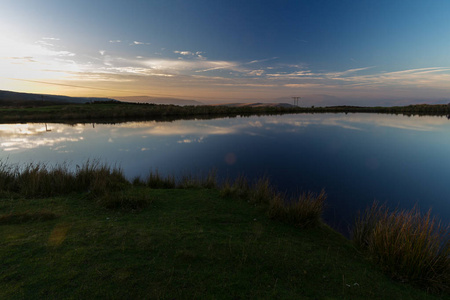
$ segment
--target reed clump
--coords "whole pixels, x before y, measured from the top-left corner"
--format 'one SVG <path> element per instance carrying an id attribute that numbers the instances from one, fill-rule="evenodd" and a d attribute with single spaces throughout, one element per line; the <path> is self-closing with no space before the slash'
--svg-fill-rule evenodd
<path id="1" fill-rule="evenodd" d="M 190 175 L 192 174 L 182 176 L 177 187 L 186 189 L 191 188 L 203 188 L 212 189 L 217 187 L 218 186 L 217 181 L 217 173 L 215 169 L 211 169 L 206 175 L 201 174 L 197 175 Z"/>
<path id="2" fill-rule="evenodd" d="M 270 202 L 276 195 L 275 189 L 272 186 L 268 177 L 265 176 L 260 178 L 251 186 L 249 193 L 249 201 L 252 203 L 260 203 L 269 204 Z"/>
<path id="3" fill-rule="evenodd" d="M 265 176 L 258 179 L 251 185 L 245 176 L 238 176 L 234 182 L 228 179 L 224 181 L 220 191 L 222 197 L 233 196 L 246 200 L 253 204 L 259 204 L 266 205 L 268 210 L 268 214 L 270 218 L 275 219 L 301 227 L 305 228 L 316 227 L 321 224 L 321 219 L 324 209 L 324 203 L 327 197 L 324 189 L 318 194 L 311 192 L 304 193 L 297 199 L 288 199 L 285 194 L 278 192 L 271 184 L 269 178 Z"/>
<path id="4" fill-rule="evenodd" d="M 311 192 L 301 194 L 299 198 L 286 201 L 282 194 L 278 194 L 273 197 L 270 202 L 268 211 L 269 217 L 285 222 L 290 223 L 303 228 L 309 228 L 319 226 L 321 221 L 321 217 L 324 209 L 324 203 L 327 197 L 325 191 L 323 190 L 318 194 Z"/>
<path id="5" fill-rule="evenodd" d="M 10 192 L 20 194 L 27 198 L 38 197 L 49 197 L 77 192 L 88 192 L 94 196 L 102 195 L 107 191 L 117 191 L 122 189 L 130 184 L 126 179 L 121 169 L 117 167 L 112 168 L 95 160 L 93 161 L 88 161 L 81 166 L 76 165 L 76 171 L 71 171 L 66 164 L 58 165 L 50 167 L 42 163 L 31 163 L 24 166 L 14 165 L 10 165 L 0 162 L 0 190 L 3 192 Z"/>
<path id="6" fill-rule="evenodd" d="M 2 191 L 9 191 L 13 189 L 14 189 L 14 185 L 16 184 L 16 180 L 18 169 L 17 167 L 0 160 L 0 187 Z"/>
<path id="7" fill-rule="evenodd" d="M 88 161 L 81 166 L 78 166 L 74 175 L 75 185 L 77 190 L 87 190 L 95 196 L 103 195 L 107 192 L 112 192 L 121 190 L 130 184 L 124 175 L 122 169 L 116 166 L 112 167 L 95 160 L 93 161 Z"/>
<path id="8" fill-rule="evenodd" d="M 142 190 L 138 190 L 137 188 L 133 188 L 125 190 L 114 192 L 108 192 L 102 195 L 97 198 L 97 203 L 101 206 L 110 209 L 140 210 L 148 206 L 153 200 L 149 195 L 149 194 Z"/>
<path id="9" fill-rule="evenodd" d="M 68 191 L 73 189 L 73 174 L 70 173 L 65 165 L 60 165 L 50 168 L 46 165 L 42 163 L 31 163 L 21 168 L 17 165 L 15 170 L 10 169 L 10 174 L 5 176 L 10 178 L 9 184 L 5 187 L 10 191 L 17 192 L 29 198 L 32 197 L 38 197 L 53 196 L 66 193 Z"/>
<path id="10" fill-rule="evenodd" d="M 145 186 L 156 189 L 174 189 L 178 188 L 182 189 L 197 188 L 205 188 L 210 189 L 217 188 L 218 185 L 217 180 L 217 173 L 214 169 L 210 171 L 204 176 L 203 174 L 197 175 L 188 174 L 183 176 L 177 180 L 175 176 L 169 175 L 164 176 L 159 173 L 158 170 L 150 172 L 148 176 L 143 181 L 141 178 L 137 177 L 133 179 L 133 185 L 138 186 Z"/>
<path id="11" fill-rule="evenodd" d="M 171 189 L 176 188 L 176 181 L 174 176 L 169 176 L 163 177 L 163 176 L 159 174 L 158 170 L 154 171 L 156 172 L 150 172 L 147 178 L 144 183 L 147 186 L 151 188 L 160 189 Z"/>
<path id="12" fill-rule="evenodd" d="M 223 183 L 221 187 L 220 192 L 222 197 L 230 196 L 234 196 L 239 198 L 244 199 L 248 198 L 250 191 L 250 186 L 247 178 L 243 175 L 238 175 L 234 181 L 231 181 L 231 179 L 227 178 Z"/>
<path id="13" fill-rule="evenodd" d="M 374 204 L 357 217 L 353 234 L 353 240 L 356 245 L 368 253 L 372 259 L 394 278 L 404 282 L 409 282 L 423 286 L 432 291 L 438 291 L 449 292 L 450 274 L 450 252 L 449 227 L 442 226 L 431 214 L 431 209 L 423 215 L 416 206 L 410 210 L 395 210 L 391 211 L 384 205 Z"/>

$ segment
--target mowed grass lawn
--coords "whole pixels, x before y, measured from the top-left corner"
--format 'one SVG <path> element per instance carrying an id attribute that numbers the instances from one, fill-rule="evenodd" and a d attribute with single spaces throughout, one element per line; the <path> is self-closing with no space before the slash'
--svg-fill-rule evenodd
<path id="1" fill-rule="evenodd" d="M 0 299 L 74 298 L 159 299 L 240 299 L 255 298 L 278 299 L 439 299 L 440 296 L 427 294 L 424 290 L 391 280 L 359 253 L 350 241 L 324 225 L 310 229 L 304 229 L 270 219 L 265 207 L 231 197 L 221 197 L 217 189 L 182 189 L 158 190 L 133 185 L 128 193 L 145 196 L 149 204 L 141 210 L 107 209 L 99 205 L 86 194 L 72 194 L 68 196 L 39 199 L 28 199 L 5 193 L 0 199 Z"/>

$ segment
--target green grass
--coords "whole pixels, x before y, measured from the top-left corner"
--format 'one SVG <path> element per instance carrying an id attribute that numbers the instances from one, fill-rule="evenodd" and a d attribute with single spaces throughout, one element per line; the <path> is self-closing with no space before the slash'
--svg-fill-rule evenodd
<path id="1" fill-rule="evenodd" d="M 138 210 L 111 210 L 98 205 L 85 194 L 74 194 L 56 197 L 29 199 L 19 197 L 1 200 L 0 214 L 40 212 L 44 208 L 59 217 L 43 222 L 10 223 L 0 226 L 0 257 L 2 264 L 0 275 L 0 299 L 66 298 L 159 299 L 245 299 L 249 298 L 280 299 L 433 299 L 437 297 L 407 285 L 392 281 L 362 257 L 349 241 L 326 226 L 304 229 L 269 219 L 265 208 L 233 197 L 222 197 L 216 189 L 154 189 L 136 185 L 128 190 L 129 196 L 148 198 L 147 206 Z"/>
<path id="2" fill-rule="evenodd" d="M 39 222 L 51 220 L 52 220 L 58 217 L 53 213 L 48 211 L 42 210 L 43 211 L 30 212 L 12 213 L 0 215 L 0 225 L 19 224 L 30 222 Z"/>
<path id="3" fill-rule="evenodd" d="M 411 210 L 401 211 L 397 210 L 391 211 L 385 206 L 374 203 L 372 207 L 366 210 L 364 214 L 360 215 L 356 221 L 353 235 L 353 239 L 356 245 L 367 252 L 375 262 L 381 265 L 383 269 L 395 279 L 420 285 L 430 290 L 450 292 L 450 242 L 449 238 L 450 228 L 442 226 L 435 218 L 431 217 L 431 210 L 422 215 L 416 206 Z"/>
<path id="4" fill-rule="evenodd" d="M 326 195 L 323 189 L 320 194 L 317 195 L 311 192 L 303 193 L 299 198 L 288 201 L 280 195 L 273 197 L 270 202 L 269 212 L 269 216 L 274 219 L 280 220 L 304 228 L 320 226 L 321 221 L 321 217 L 323 213 L 324 203 L 326 199 Z"/>
<path id="5" fill-rule="evenodd" d="M 90 161 L 73 169 L 66 165 L 51 167 L 41 164 L 14 166 L 0 162 L 0 258 L 2 262 L 0 273 L 0 299 L 57 298 L 166 298 L 170 299 L 193 298 L 369 299 L 419 299 L 440 298 L 437 294 L 428 294 L 426 290 L 432 291 L 445 297 L 448 293 L 444 286 L 448 273 L 440 277 L 441 283 L 436 285 L 435 280 L 421 281 L 426 288 L 422 290 L 389 278 L 404 279 L 391 272 L 397 257 L 390 253 L 385 257 L 377 256 L 378 266 L 373 264 L 348 240 L 324 224 L 320 218 L 326 196 L 324 190 L 320 194 L 306 193 L 293 201 L 286 201 L 284 195 L 276 192 L 266 177 L 251 182 L 243 176 L 225 182 L 219 186 L 214 172 L 197 176 L 183 176 L 179 180 L 152 171 L 146 179 L 136 178 L 131 183 L 125 179 L 120 168 Z M 379 226 L 378 217 L 383 215 L 384 210 L 374 210 L 367 219 L 361 218 L 355 234 L 363 249 L 375 244 L 371 239 Z M 429 214 L 421 221 L 409 221 L 409 232 L 418 227 L 417 232 L 432 232 L 423 224 L 433 224 Z M 446 253 L 431 264 L 434 271 L 448 263 L 448 240 Z M 384 234 L 401 231 L 404 222 L 397 222 L 388 222 Z M 403 264 L 411 269 L 427 265 L 420 258 Z M 417 244 L 403 238 L 396 246 Z M 384 249 L 376 248 L 375 254 L 382 254 Z M 403 214 L 402 220 L 408 220 L 408 214 Z M 429 247 L 436 250 L 436 244 Z"/>

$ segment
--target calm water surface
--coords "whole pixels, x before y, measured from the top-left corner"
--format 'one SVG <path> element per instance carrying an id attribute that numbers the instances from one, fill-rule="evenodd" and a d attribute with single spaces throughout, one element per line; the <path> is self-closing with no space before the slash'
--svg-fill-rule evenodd
<path id="1" fill-rule="evenodd" d="M 0 124 L 0 158 L 11 163 L 45 162 L 51 164 L 66 162 L 72 165 L 81 164 L 89 159 L 99 159 L 103 162 L 120 165 L 130 179 L 136 176 L 145 177 L 152 169 L 164 174 L 204 173 L 215 167 L 220 177 L 243 175 L 251 177 L 267 174 L 279 189 L 293 194 L 307 190 L 318 192 L 324 187 L 328 195 L 327 207 L 325 218 L 328 223 L 343 232 L 350 226 L 357 210 L 363 209 L 374 201 L 385 202 L 392 207 L 411 208 L 417 203 L 422 210 L 433 209 L 433 213 L 448 224 L 450 217 L 450 121 L 443 117 L 415 117 L 369 114 L 318 114 L 310 115 L 299 114 L 295 115 L 231 118 L 208 120 L 183 120 L 171 122 L 134 122 L 110 125 L 102 124 L 79 124 L 73 126 L 61 124 Z"/>

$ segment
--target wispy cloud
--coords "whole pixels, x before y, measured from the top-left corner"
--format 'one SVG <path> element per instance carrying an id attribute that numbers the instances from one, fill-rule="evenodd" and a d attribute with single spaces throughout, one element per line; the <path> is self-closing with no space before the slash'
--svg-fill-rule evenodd
<path id="1" fill-rule="evenodd" d="M 104 45 L 89 53 L 76 53 L 70 49 L 64 48 L 59 39 L 55 37 L 45 37 L 33 43 L 20 43 L 13 39 L 1 37 L 0 58 L 0 77 L 27 80 L 31 82 L 55 83 L 62 86 L 85 87 L 99 85 L 106 90 L 121 89 L 119 82 L 134 84 L 133 88 L 153 85 L 155 89 L 161 89 L 177 85 L 192 89 L 196 88 L 217 93 L 216 89 L 225 92 L 229 91 L 228 98 L 241 93 L 252 93 L 270 97 L 268 91 L 278 96 L 296 89 L 304 93 L 324 92 L 331 93 L 340 92 L 349 94 L 354 91 L 364 92 L 402 89 L 412 94 L 414 90 L 426 88 L 450 92 L 450 67 L 441 66 L 389 71 L 380 71 L 381 67 L 369 66 L 339 70 L 315 70 L 313 66 L 301 63 L 291 64 L 279 62 L 277 57 L 250 59 L 246 61 L 216 60 L 208 59 L 203 51 L 189 50 L 172 50 L 164 49 L 157 55 L 145 50 L 149 47 L 138 48 L 140 53 L 118 55 L 113 45 Z M 109 40 L 109 44 L 122 43 L 127 46 L 131 41 Z M 141 41 L 134 41 L 130 43 L 136 46 L 151 44 Z"/>
<path id="2" fill-rule="evenodd" d="M 138 41 L 133 41 L 133 43 L 129 45 L 150 45 L 150 43 Z"/>
<path id="3" fill-rule="evenodd" d="M 449 79 L 450 67 L 440 67 L 413 69 L 389 72 L 372 72 L 372 74 L 357 74 L 360 72 L 374 69 L 374 66 L 369 67 L 355 68 L 337 72 L 314 72 L 311 70 L 304 70 L 292 72 L 275 72 L 266 74 L 266 78 L 282 82 L 284 81 L 286 87 L 300 87 L 306 84 L 318 84 L 332 86 L 383 86 L 402 85 L 417 86 L 423 84 L 430 84 L 430 86 L 441 86 L 444 82 L 450 84 Z"/>
<path id="4" fill-rule="evenodd" d="M 174 53 L 179 54 L 186 56 L 194 55 L 194 53 L 190 51 L 174 51 Z"/>
<path id="5" fill-rule="evenodd" d="M 226 70 L 240 71 L 240 69 L 238 67 L 240 64 L 234 62 L 222 61 L 208 61 L 207 65 L 209 65 L 209 67 L 203 68 L 199 70 L 195 70 L 195 72 L 207 72 L 217 70 L 228 69 Z"/>
<path id="6" fill-rule="evenodd" d="M 8 78 L 36 79 L 64 77 L 61 73 L 56 73 L 62 71 L 79 71 L 73 61 L 76 56 L 74 52 L 63 50 L 62 47 L 56 47 L 48 43 L 44 40 L 40 40 L 34 43 L 26 43 L 18 41 L 14 39 L 3 38 L 0 42 L 0 71 L 0 76 Z"/>
<path id="7" fill-rule="evenodd" d="M 271 57 L 273 58 L 269 58 L 257 60 L 253 60 L 249 62 L 245 63 L 246 64 L 253 64 L 258 63 L 265 62 L 273 60 L 278 59 L 278 57 Z"/>
<path id="8" fill-rule="evenodd" d="M 185 51 L 175 50 L 173 53 L 182 55 L 183 57 L 179 57 L 178 59 L 183 59 L 184 56 L 185 57 L 189 57 L 201 60 L 206 60 L 207 58 L 203 56 L 204 52 L 200 51 L 196 51 L 196 52 L 184 50 Z"/>
<path id="9" fill-rule="evenodd" d="M 371 67 L 356 68 L 343 71 L 339 72 L 330 72 L 321 74 L 327 77 L 335 78 L 344 76 L 366 70 L 374 68 L 373 66 L 369 66 Z"/>
<path id="10" fill-rule="evenodd" d="M 26 56 L 24 57 L 9 57 L 9 59 L 14 60 L 25 62 L 34 63 L 38 62 L 31 56 Z"/>
<path id="11" fill-rule="evenodd" d="M 286 84 L 282 85 L 285 87 L 294 88 L 304 88 L 302 89 L 314 88 L 322 86 L 321 84 L 315 83 L 300 83 L 298 84 Z"/>
<path id="12" fill-rule="evenodd" d="M 41 39 L 46 40 L 60 41 L 60 39 L 59 38 L 51 37 L 44 37 Z"/>
<path id="13" fill-rule="evenodd" d="M 261 76 L 266 72 L 263 70 L 254 70 L 249 72 L 248 71 L 247 75 L 252 76 Z"/>
<path id="14" fill-rule="evenodd" d="M 272 57 L 274 58 L 270 58 L 258 60 L 253 60 L 249 62 L 245 62 L 241 63 L 240 62 L 220 61 L 216 61 L 210 62 L 214 65 L 213 66 L 209 68 L 198 70 L 195 71 L 198 72 L 207 72 L 217 70 L 221 70 L 223 69 L 232 71 L 245 74 L 252 76 L 261 76 L 265 71 L 261 69 L 257 69 L 253 70 L 245 66 L 249 65 L 264 62 L 272 60 L 277 59 L 277 57 Z"/>
<path id="15" fill-rule="evenodd" d="M 267 74 L 267 75 L 269 78 L 280 79 L 296 79 L 300 77 L 318 77 L 323 75 L 321 74 L 316 74 L 314 73 L 310 70 L 301 70 L 303 71 L 289 72 L 291 73 L 285 72 L 280 72 Z"/>
<path id="16" fill-rule="evenodd" d="M 45 47 L 47 46 L 52 47 L 55 45 L 51 43 L 46 40 L 38 40 L 40 41 L 37 41 L 34 43 Z"/>
<path id="17" fill-rule="evenodd" d="M 334 80 L 343 82 L 348 85 L 372 87 L 381 86 L 406 86 L 419 87 L 442 88 L 450 86 L 450 67 L 435 67 L 433 68 L 423 68 L 389 72 L 382 72 L 368 75 L 352 76 L 346 76 L 338 78 L 334 78 Z"/>

